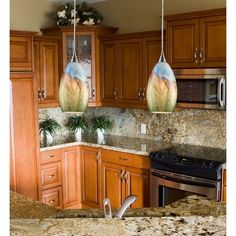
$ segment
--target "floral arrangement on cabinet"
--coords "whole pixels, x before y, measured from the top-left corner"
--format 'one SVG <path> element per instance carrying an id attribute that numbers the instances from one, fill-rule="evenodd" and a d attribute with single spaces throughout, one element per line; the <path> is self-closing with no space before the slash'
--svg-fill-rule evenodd
<path id="1" fill-rule="evenodd" d="M 90 25 L 99 24 L 103 19 L 102 15 L 98 12 L 94 8 L 89 6 L 86 2 L 82 2 L 81 4 L 77 4 L 76 6 L 76 10 L 74 13 L 74 7 L 69 3 L 59 7 L 58 10 L 54 16 L 54 20 L 58 26 L 64 26 L 73 25 L 74 23 L 74 14 L 76 14 L 76 25 L 80 24 L 85 25 Z"/>

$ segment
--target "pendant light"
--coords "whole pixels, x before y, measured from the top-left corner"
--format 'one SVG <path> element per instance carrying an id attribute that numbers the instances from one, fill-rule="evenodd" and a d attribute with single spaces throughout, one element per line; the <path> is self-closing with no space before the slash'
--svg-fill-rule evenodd
<path id="1" fill-rule="evenodd" d="M 163 36 L 164 14 L 164 0 L 162 0 L 162 7 L 161 30 L 161 54 L 158 62 L 153 69 L 148 81 L 147 89 L 147 93 L 146 97 L 149 111 L 153 113 L 167 113 L 171 112 L 175 109 L 177 97 L 177 88 L 175 76 L 170 66 L 166 61 L 163 48 Z"/>
<path id="2" fill-rule="evenodd" d="M 59 101 L 61 108 L 62 112 L 73 113 L 78 113 L 83 114 L 86 109 L 88 105 L 89 93 L 88 82 L 86 74 L 79 62 L 77 57 L 75 44 L 76 46 L 76 0 L 74 0 L 74 21 L 73 44 L 73 54 L 71 60 L 71 62 L 67 65 L 61 78 L 59 90 Z"/>

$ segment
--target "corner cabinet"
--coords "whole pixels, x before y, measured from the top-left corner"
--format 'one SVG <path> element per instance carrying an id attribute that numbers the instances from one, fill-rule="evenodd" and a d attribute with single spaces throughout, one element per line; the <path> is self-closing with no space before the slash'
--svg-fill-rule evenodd
<path id="1" fill-rule="evenodd" d="M 226 67 L 226 9 L 215 9 L 206 11 L 196 12 L 167 16 L 165 18 L 167 22 L 166 34 L 167 54 L 167 60 L 172 68 L 199 68 Z"/>
<path id="2" fill-rule="evenodd" d="M 89 106 L 101 106 L 100 95 L 100 57 L 99 59 L 100 51 L 100 44 L 99 35 L 110 34 L 115 34 L 118 28 L 96 25 L 94 26 L 77 26 L 76 31 L 76 50 L 79 62 L 80 62 L 87 75 L 89 85 L 90 93 L 89 102 Z M 59 63 L 60 67 L 59 74 L 62 75 L 63 71 L 66 66 L 71 60 L 73 52 L 73 27 L 69 26 L 64 26 L 62 27 L 57 27 L 45 29 L 41 29 L 44 35 L 51 36 L 56 36 L 60 37 L 60 46 L 59 55 L 62 55 L 59 57 L 60 61 Z"/>
<path id="3" fill-rule="evenodd" d="M 111 106 L 133 108 L 146 108 L 146 89 L 149 76 L 160 55 L 161 48 L 160 33 L 159 31 L 152 31 L 154 32 L 135 33 L 110 36 L 102 36 L 101 51 L 101 90 L 102 106 Z"/>
<path id="4" fill-rule="evenodd" d="M 35 36 L 33 44 L 34 58 L 34 67 L 35 77 L 38 81 L 38 93 L 39 107 L 54 107 L 59 106 L 58 98 L 59 80 L 59 74 L 58 55 L 59 57 L 58 50 L 59 41 L 57 38 L 41 36 Z"/>

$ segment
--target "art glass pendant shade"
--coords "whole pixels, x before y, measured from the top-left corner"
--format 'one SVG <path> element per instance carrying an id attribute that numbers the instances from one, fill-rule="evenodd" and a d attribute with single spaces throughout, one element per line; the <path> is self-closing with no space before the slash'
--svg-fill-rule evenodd
<path id="1" fill-rule="evenodd" d="M 83 113 L 86 109 L 88 104 L 89 96 L 89 91 L 87 79 L 86 74 L 81 65 L 77 62 L 72 62 L 67 65 L 67 66 L 61 78 L 59 90 L 59 101 L 61 108 L 63 112 Z"/>
<path id="2" fill-rule="evenodd" d="M 175 108 L 177 99 L 177 86 L 175 76 L 170 66 L 166 61 L 163 48 L 164 48 L 163 33 L 164 35 L 164 0 L 162 0 L 161 27 L 161 54 L 158 62 L 153 69 L 148 81 L 146 97 L 149 111 L 153 113 L 166 113 L 173 112 Z"/>
<path id="3" fill-rule="evenodd" d="M 167 62 L 161 61 L 156 64 L 148 80 L 147 93 L 146 97 L 149 111 L 153 113 L 165 113 L 174 111 L 176 105 L 177 95 L 177 86 L 175 76 L 171 68 Z"/>

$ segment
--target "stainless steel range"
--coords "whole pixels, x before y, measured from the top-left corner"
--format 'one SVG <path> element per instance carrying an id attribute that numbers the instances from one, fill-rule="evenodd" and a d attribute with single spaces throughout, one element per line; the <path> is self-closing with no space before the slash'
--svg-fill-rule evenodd
<path id="1" fill-rule="evenodd" d="M 222 164 L 225 163 L 226 157 L 226 150 L 189 145 L 174 145 L 170 147 L 162 150 L 151 152 L 150 155 L 152 164 L 150 182 L 151 180 L 150 193 L 150 201 L 151 207 L 160 207 L 166 205 L 189 195 L 195 194 L 205 196 L 211 199 L 220 200 L 221 183 L 222 173 Z"/>

